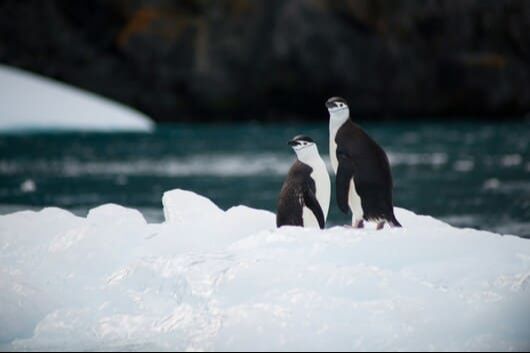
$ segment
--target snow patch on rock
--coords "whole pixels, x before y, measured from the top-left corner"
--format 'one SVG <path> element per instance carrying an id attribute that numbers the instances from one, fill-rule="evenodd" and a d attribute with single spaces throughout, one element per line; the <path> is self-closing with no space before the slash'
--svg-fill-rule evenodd
<path id="1" fill-rule="evenodd" d="M 154 126 L 152 120 L 145 115 L 131 108 L 97 95 L 60 82 L 9 66 L 0 65 L 0 131 L 55 130 L 124 131 L 150 131 Z"/>

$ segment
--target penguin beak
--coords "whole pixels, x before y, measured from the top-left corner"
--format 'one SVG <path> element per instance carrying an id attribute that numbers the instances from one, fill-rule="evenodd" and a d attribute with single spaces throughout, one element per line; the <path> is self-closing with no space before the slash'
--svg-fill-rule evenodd
<path id="1" fill-rule="evenodd" d="M 289 140 L 287 144 L 292 147 L 296 146 L 297 144 L 298 146 L 298 141 L 293 140 Z"/>

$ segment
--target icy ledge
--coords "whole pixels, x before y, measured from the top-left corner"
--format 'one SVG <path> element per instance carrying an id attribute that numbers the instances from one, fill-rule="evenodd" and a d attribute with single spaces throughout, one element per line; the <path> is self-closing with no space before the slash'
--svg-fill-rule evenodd
<path id="1" fill-rule="evenodd" d="M 113 101 L 51 79 L 5 65 L 0 65 L 0 131 L 7 131 L 64 130 L 113 131 L 151 131 L 155 124 L 145 115 L 133 109 Z"/>
<path id="2" fill-rule="evenodd" d="M 37 212 L 24 211 L 0 217 L 0 350 L 37 350 L 259 350 L 523 350 L 530 347 L 530 241 L 521 238 L 452 227 L 437 220 L 396 209 L 404 229 L 386 229 L 382 231 L 334 228 L 323 231 L 287 227 L 275 230 L 273 213 L 240 206 L 223 211 L 208 199 L 187 191 L 176 190 L 164 195 L 164 210 L 168 221 L 163 224 L 148 224 L 138 211 L 115 205 L 105 205 L 91 210 L 85 219 L 60 209 L 50 208 Z"/>

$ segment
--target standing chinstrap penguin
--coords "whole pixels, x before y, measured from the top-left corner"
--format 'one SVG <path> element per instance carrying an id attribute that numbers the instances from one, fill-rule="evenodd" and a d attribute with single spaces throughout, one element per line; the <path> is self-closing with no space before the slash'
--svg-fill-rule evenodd
<path id="1" fill-rule="evenodd" d="M 287 177 L 283 185 L 279 196 L 276 221 L 278 227 L 285 225 L 308 227 L 316 227 L 324 229 L 328 213 L 330 200 L 331 186 L 329 175 L 325 164 L 319 154 L 316 143 L 310 137 L 299 135 L 287 143 L 296 151 L 297 159 L 289 170 Z"/>
<path id="2" fill-rule="evenodd" d="M 330 115 L 330 155 L 332 167 L 336 175 L 336 195 L 339 208 L 345 213 L 352 210 L 352 225 L 356 228 L 362 228 L 365 221 L 377 222 L 377 229 L 383 228 L 386 222 L 393 227 L 402 227 L 394 215 L 393 202 L 393 182 L 388 157 L 382 148 L 360 127 L 351 120 L 348 106 L 345 100 L 339 97 L 332 97 L 325 103 Z"/>

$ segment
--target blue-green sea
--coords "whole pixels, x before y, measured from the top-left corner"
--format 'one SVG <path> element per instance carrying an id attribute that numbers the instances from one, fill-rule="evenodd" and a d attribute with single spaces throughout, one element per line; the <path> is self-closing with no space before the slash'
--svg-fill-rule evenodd
<path id="1" fill-rule="evenodd" d="M 271 124 L 250 123 L 238 124 L 221 124 L 160 124 L 153 133 L 91 133 L 55 132 L 0 134 L 0 214 L 26 209 L 39 209 L 46 206 L 66 208 L 77 214 L 85 215 L 89 209 L 104 203 L 116 203 L 140 209 L 149 222 L 158 222 L 163 219 L 161 198 L 163 191 L 175 188 L 188 189 L 207 196 L 223 208 L 241 204 L 274 211 L 282 182 L 295 156 L 285 142 L 301 132 L 315 139 L 324 158 L 328 160 L 328 123 L 315 124 L 299 123 Z M 423 122 L 389 123 L 368 121 L 360 124 L 386 149 L 391 161 L 395 187 L 395 204 L 422 214 L 432 215 L 457 226 L 484 229 L 502 233 L 530 236 L 530 122 L 495 123 L 473 122 Z M 346 224 L 350 218 L 340 213 L 333 199 L 329 224 Z"/>

